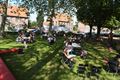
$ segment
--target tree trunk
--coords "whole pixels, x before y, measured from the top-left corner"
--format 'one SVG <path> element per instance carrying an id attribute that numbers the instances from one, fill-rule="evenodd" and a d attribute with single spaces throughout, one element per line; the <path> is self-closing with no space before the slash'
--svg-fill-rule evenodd
<path id="1" fill-rule="evenodd" d="M 40 27 L 43 27 L 44 15 L 43 17 L 44 14 L 42 10 L 38 12 L 37 19 L 37 23 L 39 24 L 36 24 Z"/>
<path id="2" fill-rule="evenodd" d="M 28 22 L 28 28 L 31 28 L 31 23 L 29 19 Z"/>
<path id="3" fill-rule="evenodd" d="M 108 45 L 109 43 L 108 50 L 111 51 L 112 51 L 113 43 L 112 44 L 113 38 L 113 32 L 112 34 L 113 29 L 112 28 L 110 29 L 111 31 L 108 36 Z"/>
<path id="4" fill-rule="evenodd" d="M 2 19 L 2 20 L 0 28 L 0 36 L 2 39 L 5 35 L 4 34 L 5 25 L 6 19 L 4 18 L 6 18 L 3 14 Z"/>
<path id="5" fill-rule="evenodd" d="M 53 22 L 52 17 L 51 15 L 50 19 L 50 23 L 49 30 L 51 34 Z"/>
<path id="6" fill-rule="evenodd" d="M 49 32 L 52 33 L 53 20 L 53 19 L 55 12 L 55 0 L 48 0 L 49 7 L 50 11 L 50 23 L 49 28 Z"/>
<path id="7" fill-rule="evenodd" d="M 8 0 L 6 0 L 4 5 L 3 8 L 4 6 L 3 10 L 2 21 L 0 27 L 0 38 L 3 38 L 5 36 L 4 29 L 5 31 L 5 27 L 7 16 L 7 12 Z"/>
<path id="8" fill-rule="evenodd" d="M 112 34 L 113 29 L 112 28 L 110 29 L 111 31 L 108 37 L 108 38 L 110 42 L 110 44 L 113 40 L 113 32 Z"/>
<path id="9" fill-rule="evenodd" d="M 91 39 L 92 33 L 92 27 L 94 26 L 90 25 L 90 32 L 89 35 Z"/>
<path id="10" fill-rule="evenodd" d="M 96 36 L 99 41 L 100 37 L 101 26 L 97 26 L 97 36 Z"/>
<path id="11" fill-rule="evenodd" d="M 54 8 L 51 12 L 50 20 L 50 24 L 49 28 L 50 34 L 52 31 L 53 22 L 54 12 Z"/>
<path id="12" fill-rule="evenodd" d="M 43 27 L 43 21 L 40 22 L 40 27 Z"/>

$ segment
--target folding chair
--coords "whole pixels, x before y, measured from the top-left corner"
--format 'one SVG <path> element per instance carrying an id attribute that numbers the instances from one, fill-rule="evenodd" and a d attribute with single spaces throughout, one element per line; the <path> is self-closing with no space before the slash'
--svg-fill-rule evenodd
<path id="1" fill-rule="evenodd" d="M 94 66 L 92 68 L 92 72 L 95 73 L 99 73 L 101 68 L 102 67 L 98 67 Z"/>
<path id="2" fill-rule="evenodd" d="M 84 74 L 86 69 L 86 66 L 82 64 L 79 64 L 77 72 L 79 74 Z"/>
<path id="3" fill-rule="evenodd" d="M 69 59 L 67 58 L 66 57 L 62 52 L 61 54 L 61 61 L 66 64 L 69 62 Z"/>
<path id="4" fill-rule="evenodd" d="M 61 62 L 67 64 L 70 69 L 73 69 L 73 64 L 75 64 L 62 53 L 61 56 Z"/>
<path id="5" fill-rule="evenodd" d="M 97 73 L 98 75 L 101 71 L 101 67 L 93 66 L 91 68 L 90 76 L 97 76 L 98 78 Z"/>

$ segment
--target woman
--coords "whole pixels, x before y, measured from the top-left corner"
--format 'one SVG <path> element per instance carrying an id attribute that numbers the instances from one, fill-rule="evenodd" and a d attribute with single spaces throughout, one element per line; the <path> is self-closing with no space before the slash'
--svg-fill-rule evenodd
<path id="1" fill-rule="evenodd" d="M 64 54 L 66 57 L 72 61 L 73 61 L 73 58 L 77 55 L 72 54 L 73 50 L 72 43 L 70 42 L 69 41 L 64 50 Z"/>

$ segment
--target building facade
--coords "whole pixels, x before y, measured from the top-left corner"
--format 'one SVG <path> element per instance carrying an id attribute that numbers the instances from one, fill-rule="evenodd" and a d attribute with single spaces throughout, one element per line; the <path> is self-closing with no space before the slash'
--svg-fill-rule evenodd
<path id="1" fill-rule="evenodd" d="M 89 33 L 90 31 L 90 26 L 88 25 L 83 24 L 85 23 L 79 22 L 78 25 L 78 32 Z M 106 28 L 102 27 L 104 28 L 101 28 L 101 34 L 108 33 L 110 33 L 110 29 Z M 93 26 L 92 31 L 92 33 L 97 33 L 97 26 Z"/>
<path id="2" fill-rule="evenodd" d="M 28 10 L 25 8 L 23 8 L 15 6 L 8 6 L 7 11 L 7 18 L 5 27 L 5 31 L 14 31 L 15 32 L 26 27 L 27 27 L 28 23 Z M 2 14 L 4 14 L 1 8 L 0 11 L 0 25 L 2 21 Z"/>
<path id="3" fill-rule="evenodd" d="M 66 13 L 56 13 L 55 17 L 53 17 L 53 26 L 64 26 L 70 28 L 71 28 L 72 24 L 72 21 L 71 16 Z M 49 20 L 50 19 L 46 20 L 43 22 L 43 26 L 49 26 L 50 22 Z"/>
<path id="4" fill-rule="evenodd" d="M 87 33 L 91 30 L 90 29 L 89 25 L 86 25 L 81 22 L 79 22 L 78 25 L 78 32 Z"/>

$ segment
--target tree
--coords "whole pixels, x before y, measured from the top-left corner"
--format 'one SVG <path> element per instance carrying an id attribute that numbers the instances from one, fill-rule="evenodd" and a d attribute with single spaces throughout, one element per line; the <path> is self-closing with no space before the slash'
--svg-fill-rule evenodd
<path id="1" fill-rule="evenodd" d="M 31 22 L 32 21 L 28 20 L 28 28 L 31 28 Z"/>
<path id="2" fill-rule="evenodd" d="M 2 3 L 2 8 L 3 12 L 2 17 L 2 21 L 0 27 L 0 37 L 3 38 L 5 33 L 4 32 L 5 25 L 7 16 L 7 12 L 8 0 L 7 0 L 3 2 Z"/>
<path id="3" fill-rule="evenodd" d="M 78 20 L 84 23 L 84 24 L 88 24 L 90 27 L 90 36 L 91 38 L 92 31 L 92 27 L 94 24 L 94 17 L 91 6 L 88 7 L 88 5 L 92 4 L 90 5 L 94 5 L 92 3 L 87 1 L 88 0 L 84 1 L 86 0 L 83 0 L 79 3 L 81 4 L 77 10 L 77 12 L 76 12 Z M 77 4 L 79 5 L 78 2 Z M 76 7 L 78 7 L 77 5 Z M 88 4 L 88 3 L 89 3 L 89 4 Z"/>
<path id="4" fill-rule="evenodd" d="M 72 6 L 69 1 L 70 0 L 22 0 L 23 2 L 23 6 L 27 6 L 29 9 L 30 10 L 34 11 L 32 12 L 37 12 L 38 14 L 39 16 L 39 14 L 45 16 L 46 14 L 49 18 L 50 24 L 49 30 L 51 31 L 52 25 L 52 20 L 54 16 L 55 18 L 55 13 L 58 12 L 66 12 L 70 10 L 71 9 L 72 11 L 72 8 L 69 8 Z"/>
<path id="5" fill-rule="evenodd" d="M 74 0 L 74 3 L 76 7 L 78 15 L 77 13 L 77 15 L 79 20 L 82 20 L 83 22 L 91 24 L 97 26 L 97 37 L 99 37 L 101 28 L 102 27 L 105 25 L 105 21 L 109 19 L 110 17 L 114 15 L 114 16 L 117 15 L 117 17 L 120 17 L 120 5 L 119 7 L 120 1 L 118 0 L 81 0 L 77 1 L 79 0 Z"/>
<path id="6" fill-rule="evenodd" d="M 37 22 L 36 21 L 32 21 L 34 22 L 31 22 L 31 27 L 36 27 L 37 26 Z"/>
<path id="7" fill-rule="evenodd" d="M 115 16 L 114 18 L 113 15 L 110 19 L 106 20 L 106 27 L 108 27 L 111 31 L 109 37 L 108 37 L 111 42 L 113 39 L 113 34 L 112 36 L 113 32 L 112 34 L 113 29 L 119 28 L 120 26 L 120 21 L 117 20 Z"/>
<path id="8" fill-rule="evenodd" d="M 5 36 L 5 32 L 4 32 L 7 18 L 7 12 L 8 6 L 8 2 L 12 2 L 13 0 L 8 1 L 10 0 L 1 0 L 0 3 L 1 1 L 0 6 L 2 9 L 0 10 L 4 11 L 2 13 L 2 21 L 0 27 L 0 38 L 3 38 Z M 14 0 L 14 3 L 16 1 L 15 5 L 16 4 L 19 4 L 20 2 L 20 0 Z M 20 8 L 19 7 L 19 9 L 20 9 Z M 18 11 L 19 11 L 19 10 L 18 9 Z"/>
<path id="9" fill-rule="evenodd" d="M 111 11 L 111 15 L 108 16 L 110 17 L 106 20 L 104 25 L 110 29 L 111 31 L 109 36 L 108 36 L 110 41 L 114 40 L 113 39 L 112 33 L 113 35 L 112 31 L 115 29 L 120 27 L 120 1 L 118 0 L 110 0 L 109 2 L 108 9 L 109 7 Z"/>
<path id="10" fill-rule="evenodd" d="M 37 19 L 36 17 L 37 21 L 37 25 L 38 27 L 42 27 L 43 25 L 44 18 L 43 11 L 39 11 L 37 15 Z"/>

